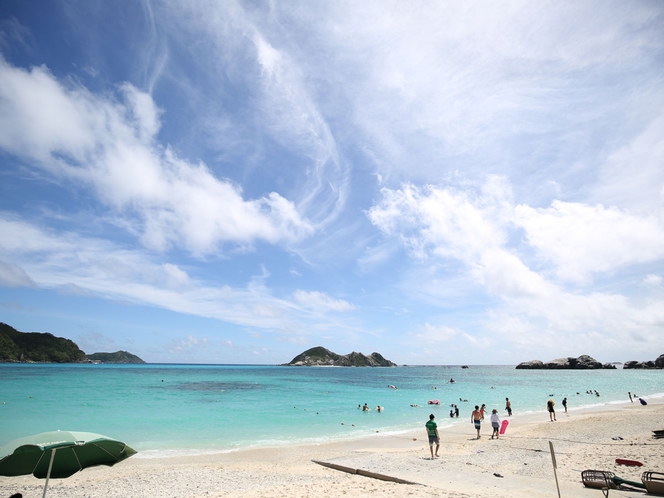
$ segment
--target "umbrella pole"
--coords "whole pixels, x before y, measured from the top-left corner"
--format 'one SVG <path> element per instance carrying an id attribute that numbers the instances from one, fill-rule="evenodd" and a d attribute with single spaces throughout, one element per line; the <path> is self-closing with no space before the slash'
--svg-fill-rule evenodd
<path id="1" fill-rule="evenodd" d="M 52 451 L 48 469 L 42 498 L 46 498 L 47 489 L 49 481 L 53 463 L 55 455 L 56 450 L 55 447 Z"/>

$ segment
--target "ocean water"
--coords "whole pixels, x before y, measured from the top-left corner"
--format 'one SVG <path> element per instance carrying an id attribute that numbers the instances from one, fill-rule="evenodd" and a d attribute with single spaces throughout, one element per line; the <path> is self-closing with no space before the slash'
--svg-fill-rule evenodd
<path id="1" fill-rule="evenodd" d="M 467 424 L 474 405 L 485 403 L 488 409 L 496 408 L 504 416 L 505 397 L 510 397 L 515 416 L 539 411 L 546 420 L 545 403 L 552 395 L 558 410 L 562 410 L 561 399 L 567 397 L 569 410 L 592 406 L 628 402 L 627 391 L 649 399 L 664 396 L 664 370 L 620 370 L 571 371 L 517 370 L 512 366 L 471 366 L 467 369 L 453 366 L 377 368 L 324 368 L 222 365 L 110 365 L 0 364 L 0 446 L 15 438 L 50 430 L 71 430 L 96 432 L 125 441 L 144 457 L 167 453 L 182 454 L 224 451 L 253 447 L 316 443 L 365 437 L 377 433 L 398 435 L 410 430 L 422 428 L 430 413 L 434 413 L 440 426 Z M 452 402 L 460 407 L 460 419 L 449 419 L 449 412 Z M 366 403 L 373 409 L 364 413 L 356 407 Z M 440 399 L 441 405 L 427 405 L 432 399 Z M 381 413 L 375 410 L 377 404 L 385 408 Z M 600 396 L 585 393 L 596 389 Z"/>

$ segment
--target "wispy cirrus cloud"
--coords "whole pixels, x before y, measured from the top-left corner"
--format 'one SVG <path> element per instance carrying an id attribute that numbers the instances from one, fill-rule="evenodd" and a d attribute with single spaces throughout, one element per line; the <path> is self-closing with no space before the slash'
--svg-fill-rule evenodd
<path id="1" fill-rule="evenodd" d="M 0 233 L 7 236 L 0 238 L 0 284 L 7 286 L 26 286 L 55 289 L 63 293 L 118 300 L 170 310 L 175 312 L 216 319 L 257 330 L 288 334 L 293 330 L 298 330 L 298 337 L 305 337 L 329 326 L 327 315 L 330 311 L 341 313 L 355 310 L 351 303 L 318 291 L 297 291 L 291 296 L 278 297 L 264 282 L 271 276 L 264 268 L 261 274 L 248 277 L 244 286 L 234 286 L 192 277 L 184 267 L 168 262 L 150 252 L 139 248 L 127 249 L 107 240 L 85 237 L 75 233 L 54 234 L 28 222 L 0 212 Z M 333 323 L 340 324 L 339 318 L 335 318 Z"/>
<path id="2" fill-rule="evenodd" d="M 0 261 L 0 286 L 13 287 L 36 287 L 35 283 L 25 271 L 20 267 L 14 264 L 10 264 Z"/>

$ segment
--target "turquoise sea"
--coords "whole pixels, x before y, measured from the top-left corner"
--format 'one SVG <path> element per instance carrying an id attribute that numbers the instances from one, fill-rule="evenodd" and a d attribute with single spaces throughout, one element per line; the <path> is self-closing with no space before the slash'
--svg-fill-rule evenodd
<path id="1" fill-rule="evenodd" d="M 560 411 L 562 397 L 567 397 L 569 410 L 592 406 L 629 402 L 628 391 L 648 399 L 664 397 L 664 370 L 537 371 L 517 370 L 512 366 L 430 366 L 383 368 L 329 368 L 222 365 L 120 365 L 0 364 L 0 446 L 15 438 L 43 431 L 68 430 L 95 432 L 126 441 L 144 457 L 167 453 L 179 454 L 230 451 L 249 447 L 317 443 L 364 437 L 380 432 L 395 435 L 422 427 L 430 412 L 436 414 L 439 425 L 467 424 L 473 405 L 485 403 L 489 409 L 497 408 L 504 417 L 505 398 L 510 397 L 515 416 L 526 413 L 541 412 L 544 420 L 546 402 L 552 394 Z M 449 412 L 452 402 L 460 407 L 460 419 L 449 419 Z M 365 402 L 373 409 L 364 413 L 356 407 Z M 432 399 L 440 399 L 440 406 L 426 404 Z M 385 408 L 381 413 L 375 410 L 377 404 Z M 585 393 L 595 389 L 601 396 Z"/>

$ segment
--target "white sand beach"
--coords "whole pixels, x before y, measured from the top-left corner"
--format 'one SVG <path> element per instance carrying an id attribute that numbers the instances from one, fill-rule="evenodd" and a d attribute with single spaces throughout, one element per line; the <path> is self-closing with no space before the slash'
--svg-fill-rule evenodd
<path id="1" fill-rule="evenodd" d="M 521 498 L 557 496 L 549 444 L 553 443 L 556 454 L 558 479 L 562 496 L 602 497 L 601 490 L 584 488 L 581 481 L 581 471 L 587 469 L 608 470 L 625 479 L 639 481 L 643 471 L 664 472 L 664 440 L 652 438 L 652 430 L 664 429 L 664 402 L 652 400 L 646 407 L 639 404 L 613 405 L 587 411 L 558 412 L 558 422 L 549 422 L 547 413 L 525 416 L 513 415 L 507 433 L 498 440 L 491 440 L 491 425 L 485 422 L 480 441 L 470 423 L 441 432 L 441 457 L 431 461 L 424 428 L 428 412 L 423 410 L 422 428 L 414 428 L 412 434 L 397 437 L 378 434 L 365 440 L 323 445 L 251 450 L 191 457 L 155 458 L 133 457 L 111 468 L 101 467 L 87 469 L 68 479 L 51 481 L 48 496 L 53 498 L 172 497 L 190 498 L 237 497 L 285 497 L 410 496 Z M 0 498 L 18 492 L 28 498 L 41 496 L 44 480 L 28 477 L 0 478 Z M 416 484 L 401 484 L 335 470 L 316 464 L 314 460 L 399 478 Z M 614 464 L 617 457 L 641 461 L 644 467 L 629 467 Z M 611 496 L 629 496 L 633 494 L 623 491 L 611 491 Z"/>

